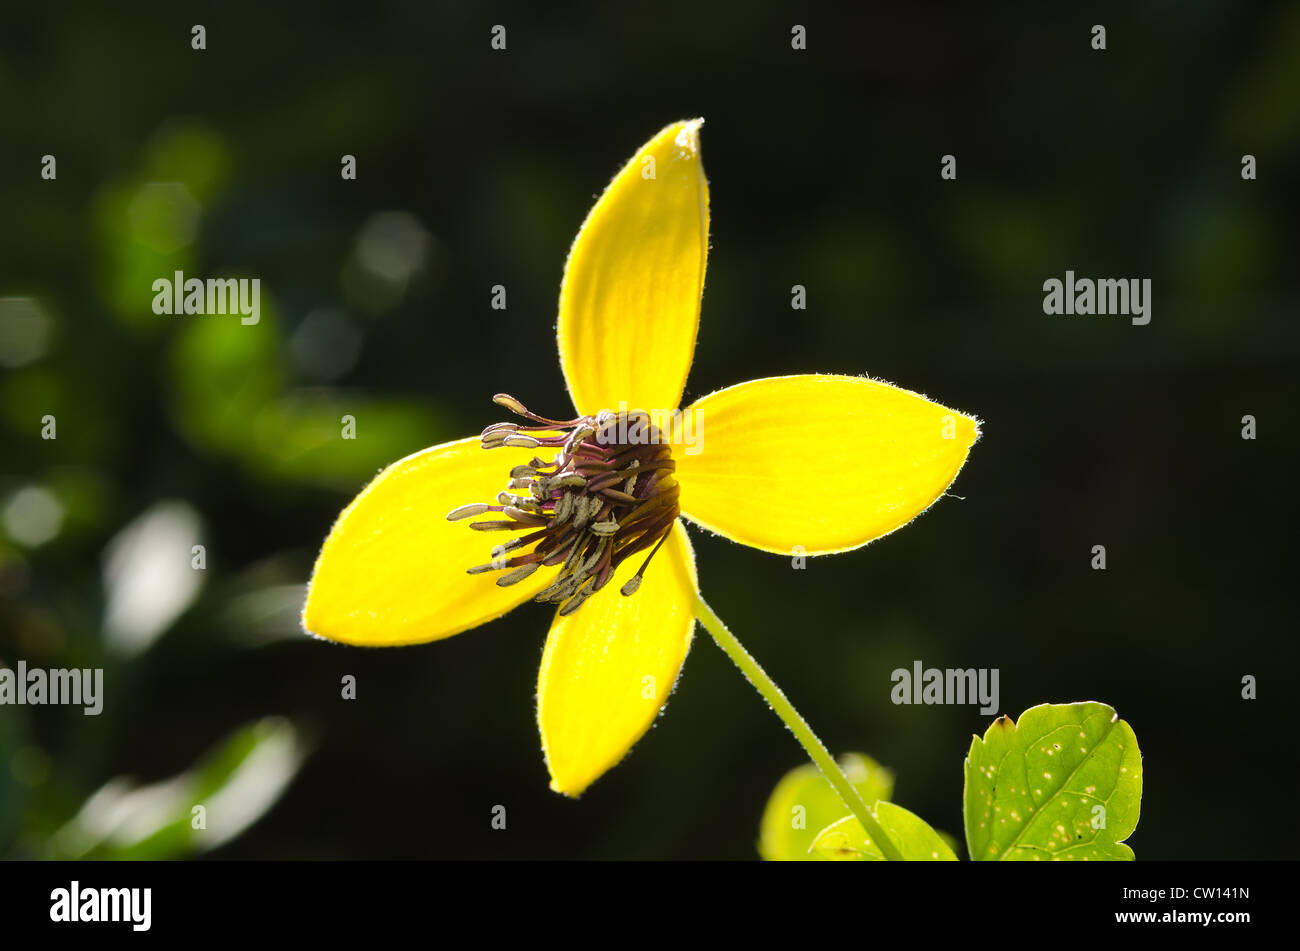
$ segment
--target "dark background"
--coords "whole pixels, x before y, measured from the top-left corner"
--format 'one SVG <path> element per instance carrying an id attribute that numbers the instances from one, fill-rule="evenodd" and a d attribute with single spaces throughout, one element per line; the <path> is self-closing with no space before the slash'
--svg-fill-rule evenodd
<path id="1" fill-rule="evenodd" d="M 971 736 L 990 722 L 974 708 L 892 705 L 890 671 L 912 665 L 1001 668 L 1001 709 L 1013 716 L 1039 701 L 1105 700 L 1133 725 L 1145 756 L 1142 819 L 1130 842 L 1139 858 L 1294 858 L 1295 607 L 1296 219 L 1300 197 L 1300 5 L 1120 3 L 1089 10 L 818 7 L 769 2 L 540 9 L 532 4 L 221 5 L 190 14 L 163 3 L 6 10 L 0 30 L 0 297 L 27 298 L 0 341 L 0 657 L 8 665 L 106 667 L 105 714 L 91 719 L 75 708 L 0 707 L 0 856 L 198 854 L 184 835 L 67 846 L 66 826 L 90 794 L 117 776 L 152 784 L 180 774 L 246 723 L 286 716 L 307 749 L 301 770 L 258 823 L 208 855 L 247 858 L 457 857 L 752 858 L 763 802 L 802 751 L 702 630 L 665 714 L 625 762 L 574 803 L 549 792 L 534 719 L 534 684 L 550 610 L 532 603 L 490 626 L 430 646 L 369 651 L 317 643 L 296 632 L 301 586 L 334 516 L 381 465 L 501 418 L 489 397 L 505 389 L 544 413 L 567 408 L 552 332 L 563 258 L 590 204 L 617 168 L 666 122 L 698 114 L 712 194 L 712 245 L 698 346 L 685 399 L 754 377 L 825 370 L 884 378 L 981 417 L 985 432 L 949 497 L 907 529 L 853 554 L 791 564 L 693 530 L 703 592 L 835 751 L 864 750 L 898 772 L 896 801 L 960 837 L 962 762 Z M 105 551 L 118 533 L 150 511 L 199 520 L 208 560 L 201 588 L 152 643 L 126 649 L 106 635 Z M 150 283 L 174 272 L 262 279 L 262 323 L 152 314 Z M 1076 275 L 1153 280 L 1152 322 L 1042 314 L 1043 281 Z M 939 180 L 942 154 L 957 155 L 958 181 Z M 491 285 L 507 286 L 508 311 L 489 309 Z M 808 310 L 790 311 L 791 285 L 807 286 Z M 342 414 L 358 417 L 356 441 L 338 439 Z M 340 180 L 341 155 L 357 156 L 358 180 Z M 1241 180 L 1242 154 L 1258 157 L 1258 181 Z M 358 700 L 339 699 L 342 675 L 358 677 Z M 808 51 L 789 48 L 794 23 L 808 27 Z M 507 26 L 507 51 L 489 49 L 492 25 Z M 207 50 L 190 49 L 191 24 L 206 25 Z M 41 155 L 57 156 L 57 180 L 40 179 Z M 42 415 L 57 416 L 58 440 L 40 439 Z M 1245 674 L 1259 678 L 1259 700 L 1240 699 Z M 494 804 L 508 807 L 508 830 L 489 828 Z M 1092 24 L 1107 26 L 1107 50 L 1090 49 Z M 1108 570 L 1090 570 L 1094 544 L 1107 546 Z M 1258 439 L 1241 439 L 1242 415 L 1258 418 Z"/>

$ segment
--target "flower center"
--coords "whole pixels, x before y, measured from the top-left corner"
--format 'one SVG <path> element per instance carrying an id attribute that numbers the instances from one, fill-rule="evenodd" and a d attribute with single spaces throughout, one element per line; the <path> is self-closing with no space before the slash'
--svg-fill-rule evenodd
<path id="1" fill-rule="evenodd" d="M 667 538 L 678 515 L 678 491 L 671 452 L 645 411 L 603 412 L 561 422 L 536 415 L 511 396 L 499 393 L 493 400 L 531 423 L 497 423 L 482 431 L 482 448 L 515 447 L 556 449 L 550 462 L 535 456 L 529 464 L 511 468 L 507 488 L 497 496 L 497 504 L 475 503 L 461 506 L 446 515 L 452 521 L 494 512 L 505 518 L 470 523 L 472 530 L 523 533 L 491 550 L 492 562 L 467 569 L 471 574 L 499 570 L 507 571 L 496 583 L 504 587 L 521 581 L 543 566 L 560 568 L 553 582 L 535 600 L 561 604 L 558 614 L 567 615 L 607 584 L 623 561 L 649 548 L 649 552 L 637 573 L 619 589 L 625 597 L 636 593 L 648 564 Z"/>

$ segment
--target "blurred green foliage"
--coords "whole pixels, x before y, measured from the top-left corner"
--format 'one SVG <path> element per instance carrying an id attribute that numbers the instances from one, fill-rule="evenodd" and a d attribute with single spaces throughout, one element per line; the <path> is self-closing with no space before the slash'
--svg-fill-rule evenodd
<path id="1" fill-rule="evenodd" d="M 800 861 L 822 858 L 810 851 L 819 832 L 846 814 L 846 808 L 829 782 L 815 765 L 805 764 L 787 773 L 775 787 L 764 810 L 760 826 L 759 854 L 767 861 Z M 867 805 L 890 800 L 893 794 L 893 774 L 863 754 L 851 753 L 837 759 L 845 775 Z"/>
<path id="2" fill-rule="evenodd" d="M 135 860 L 173 859 L 205 851 L 237 836 L 277 799 L 298 768 L 304 752 L 292 727 L 286 722 L 269 719 L 236 730 L 186 772 L 143 788 L 116 778 L 94 793 L 70 822 L 46 842 L 44 857 L 56 859 Z"/>

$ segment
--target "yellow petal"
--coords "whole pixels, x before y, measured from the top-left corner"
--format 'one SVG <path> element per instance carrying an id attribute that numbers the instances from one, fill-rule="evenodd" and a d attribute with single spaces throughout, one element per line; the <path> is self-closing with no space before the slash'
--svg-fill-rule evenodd
<path id="1" fill-rule="evenodd" d="M 553 572 L 542 569 L 515 585 L 500 588 L 495 582 L 501 573 L 466 574 L 466 568 L 489 562 L 491 548 L 516 535 L 509 532 L 480 532 L 469 528 L 470 520 L 446 521 L 447 513 L 472 501 L 492 503 L 508 481 L 509 468 L 529 461 L 535 451 L 511 447 L 482 450 L 478 436 L 429 448 L 392 464 L 373 480 L 339 516 L 316 562 L 303 615 L 303 626 L 311 633 L 337 641 L 366 646 L 389 646 L 441 639 L 500 616 L 549 585 Z M 485 521 L 504 517 L 488 513 Z"/>
<path id="2" fill-rule="evenodd" d="M 538 716 L 543 747 L 554 790 L 575 797 L 622 758 L 651 725 L 674 686 L 692 637 L 696 583 L 694 556 L 683 526 L 677 521 L 671 535 L 650 564 L 638 592 L 626 597 L 618 590 L 640 565 L 642 558 L 629 558 L 607 586 L 567 617 L 556 617 L 548 637 L 539 673 Z"/>
<path id="3" fill-rule="evenodd" d="M 562 282 L 557 331 L 562 368 L 577 411 L 591 415 L 602 409 L 618 410 L 622 400 L 632 409 L 671 411 L 678 406 L 693 355 L 704 279 L 708 237 L 708 190 L 700 159 L 699 130 L 701 119 L 669 125 L 643 146 L 614 179 L 588 215 L 571 249 Z"/>
<path id="4" fill-rule="evenodd" d="M 703 397 L 683 413 L 694 414 L 694 449 L 686 440 L 673 444 L 682 513 L 702 526 L 750 546 L 783 554 L 821 554 L 851 550 L 901 527 L 932 504 L 955 479 L 979 433 L 977 420 L 892 385 L 855 376 L 802 375 L 753 380 Z"/>

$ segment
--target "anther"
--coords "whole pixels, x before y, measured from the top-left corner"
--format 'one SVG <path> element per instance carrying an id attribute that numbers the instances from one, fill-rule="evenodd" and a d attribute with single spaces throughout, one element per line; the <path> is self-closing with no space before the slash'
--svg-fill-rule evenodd
<path id="1" fill-rule="evenodd" d="M 536 571 L 540 566 L 540 561 L 535 561 L 515 568 L 497 580 L 496 584 L 503 587 L 512 585 L 526 578 Z"/>
<path id="2" fill-rule="evenodd" d="M 582 444 L 584 440 L 596 433 L 595 428 L 588 426 L 582 426 L 577 429 L 570 435 L 566 441 L 566 448 L 571 452 Z"/>
<path id="3" fill-rule="evenodd" d="M 574 504 L 574 495 L 564 492 L 556 502 L 553 509 L 555 524 L 561 524 L 567 520 L 572 513 Z"/>
<path id="4" fill-rule="evenodd" d="M 559 616 L 566 616 L 577 610 L 587 599 L 590 595 L 590 589 L 582 589 L 562 605 L 558 611 Z"/>
<path id="5" fill-rule="evenodd" d="M 671 531 L 671 527 L 660 538 L 632 579 L 625 583 L 620 590 L 625 597 L 635 593 L 640 586 L 642 577 L 650 562 L 663 544 Z"/>
<path id="6" fill-rule="evenodd" d="M 526 417 L 530 415 L 528 411 L 521 402 L 508 394 L 499 393 L 493 396 L 493 402 L 509 410 L 517 415 Z"/>
<path id="7" fill-rule="evenodd" d="M 574 521 L 575 527 L 580 529 L 586 526 L 589 521 L 597 515 L 602 504 L 600 499 L 595 496 L 576 496 L 575 501 L 575 512 Z"/>
<path id="8" fill-rule="evenodd" d="M 592 547 L 589 555 L 575 573 L 581 576 L 590 573 L 593 569 L 604 557 L 607 551 L 608 539 L 601 539 L 596 545 Z"/>
<path id="9" fill-rule="evenodd" d="M 541 445 L 541 441 L 536 438 L 522 434 L 515 433 L 505 437 L 501 442 L 502 445 L 521 448 L 535 448 Z M 484 441 L 486 444 L 486 437 Z"/>
<path id="10" fill-rule="evenodd" d="M 457 507 L 447 514 L 446 519 L 449 521 L 455 521 L 483 514 L 489 510 L 490 506 L 484 503 L 472 503 Z"/>
<path id="11" fill-rule="evenodd" d="M 496 558 L 523 545 L 525 541 L 521 538 L 516 538 L 502 544 L 494 547 L 491 552 L 492 557 Z"/>
<path id="12" fill-rule="evenodd" d="M 507 505 L 503 509 L 503 513 L 517 522 L 529 525 L 542 526 L 546 524 L 546 519 L 515 506 Z"/>
<path id="13" fill-rule="evenodd" d="M 537 595 L 536 600 L 544 602 L 552 602 L 564 600 L 570 595 L 578 583 L 576 576 L 564 576 L 558 581 Z"/>

